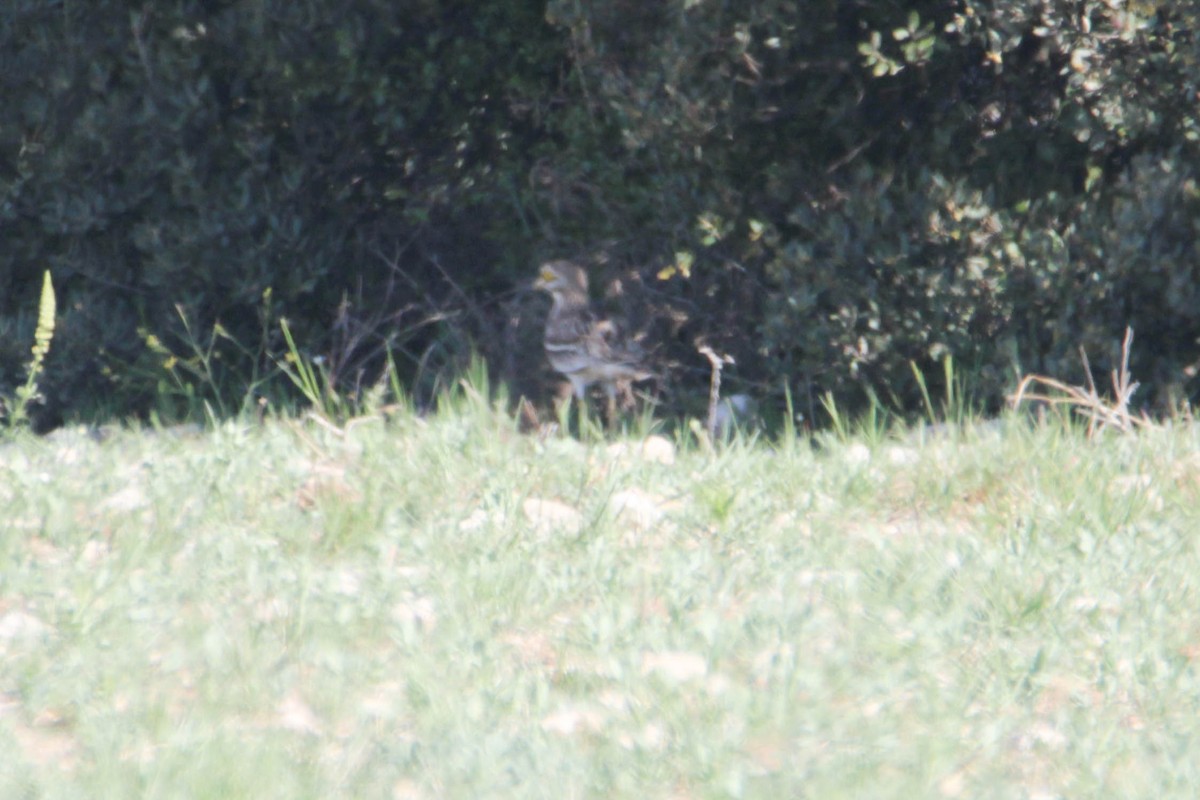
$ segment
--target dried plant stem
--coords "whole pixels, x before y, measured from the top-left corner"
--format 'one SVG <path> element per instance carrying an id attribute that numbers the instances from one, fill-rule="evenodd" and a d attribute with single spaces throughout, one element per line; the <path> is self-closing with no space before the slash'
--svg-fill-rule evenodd
<path id="1" fill-rule="evenodd" d="M 715 441 L 718 409 L 720 397 L 721 374 L 724 365 L 735 363 L 733 357 L 726 355 L 719 355 L 707 345 L 700 345 L 696 349 L 709 360 L 711 367 L 710 389 L 706 423 L 706 430 L 710 441 Z"/>
<path id="2" fill-rule="evenodd" d="M 1088 418 L 1088 436 L 1091 437 L 1109 427 L 1127 433 L 1152 424 L 1146 414 L 1134 415 L 1128 405 L 1139 386 L 1138 382 L 1132 380 L 1129 371 L 1129 356 L 1133 338 L 1133 330 L 1127 327 L 1123 342 L 1120 366 L 1112 371 L 1111 378 L 1115 399 L 1109 402 L 1100 396 L 1092 377 L 1089 359 L 1081 346 L 1080 351 L 1087 382 L 1087 387 L 1072 386 L 1051 378 L 1035 375 L 1025 376 L 1010 399 L 1011 406 L 1015 409 L 1024 401 L 1043 402 L 1050 405 L 1067 405 L 1076 412 Z M 1055 393 L 1037 393 L 1030 391 L 1030 387 L 1043 387 Z"/>

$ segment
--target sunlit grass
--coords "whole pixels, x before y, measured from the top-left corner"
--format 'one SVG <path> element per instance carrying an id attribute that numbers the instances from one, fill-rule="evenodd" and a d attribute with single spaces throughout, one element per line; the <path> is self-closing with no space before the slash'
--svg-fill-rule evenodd
<path id="1" fill-rule="evenodd" d="M 1184 425 L 1087 440 L 1082 430 L 1014 419 L 937 429 L 882 430 L 776 443 L 735 441 L 713 451 L 687 439 L 674 448 L 520 434 L 512 420 L 469 392 L 435 415 L 358 420 L 338 428 L 314 422 L 230 423 L 203 435 L 118 431 L 102 442 L 70 432 L 44 440 L 22 435 L 0 446 L 0 749 L 0 797 L 276 797 L 1195 797 L 1200 786 L 1200 557 L 1200 436 Z"/>

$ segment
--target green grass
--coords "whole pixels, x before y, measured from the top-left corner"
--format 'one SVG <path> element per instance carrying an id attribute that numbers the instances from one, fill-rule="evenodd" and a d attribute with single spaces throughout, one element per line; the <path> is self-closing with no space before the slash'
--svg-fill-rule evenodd
<path id="1" fill-rule="evenodd" d="M 607 444 L 521 435 L 510 420 L 474 401 L 439 415 L 358 421 L 342 435 L 314 423 L 227 424 L 204 435 L 119 431 L 101 444 L 82 436 L 17 437 L 0 448 L 0 797 L 93 798 L 575 798 L 1043 798 L 1200 796 L 1200 434 L 1183 425 L 1088 441 L 1075 430 L 1010 420 L 960 429 L 771 443 L 736 441 L 712 454 L 685 446 L 668 465 Z"/>

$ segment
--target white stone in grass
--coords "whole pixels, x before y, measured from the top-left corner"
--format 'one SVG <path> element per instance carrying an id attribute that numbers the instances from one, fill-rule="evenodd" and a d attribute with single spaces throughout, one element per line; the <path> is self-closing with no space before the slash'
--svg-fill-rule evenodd
<path id="1" fill-rule="evenodd" d="M 1028 729 L 1017 736 L 1016 745 L 1021 751 L 1031 751 L 1038 747 L 1054 751 L 1064 750 L 1069 745 L 1069 738 L 1059 729 L 1047 721 L 1037 721 L 1030 725 Z"/>
<path id="2" fill-rule="evenodd" d="M 1150 489 L 1153 485 L 1153 479 L 1151 475 L 1142 473 L 1120 475 L 1111 480 L 1113 488 L 1125 494 L 1135 493 Z"/>
<path id="3" fill-rule="evenodd" d="M 523 501 L 522 508 L 534 531 L 541 535 L 577 535 L 583 526 L 583 518 L 579 511 L 560 501 L 530 497 Z"/>
<path id="4" fill-rule="evenodd" d="M 849 464 L 853 466 L 863 466 L 867 464 L 871 461 L 871 451 L 867 446 L 861 443 L 855 442 L 846 448 L 844 454 L 844 460 Z"/>
<path id="5" fill-rule="evenodd" d="M 414 780 L 405 778 L 397 781 L 392 787 L 391 796 L 392 800 L 425 800 L 428 796 L 421 788 L 419 784 Z"/>
<path id="6" fill-rule="evenodd" d="M 629 693 L 610 688 L 601 691 L 598 697 L 599 702 L 603 707 L 617 715 L 624 716 L 631 712 L 633 708 Z"/>
<path id="7" fill-rule="evenodd" d="M 148 505 L 149 501 L 144 490 L 138 484 L 131 484 L 116 492 L 100 502 L 98 507 L 102 510 L 122 513 L 126 513 L 141 509 Z"/>
<path id="8" fill-rule="evenodd" d="M 361 593 L 362 585 L 361 577 L 354 570 L 344 569 L 333 574 L 331 581 L 331 587 L 333 591 L 344 596 L 355 597 Z"/>
<path id="9" fill-rule="evenodd" d="M 564 461 L 571 461 L 584 457 L 587 452 L 587 447 L 579 441 L 572 438 L 550 438 L 540 443 L 539 448 L 542 454 L 548 457 Z"/>
<path id="10" fill-rule="evenodd" d="M 635 733 L 623 733 L 617 737 L 617 742 L 623 747 L 630 750 L 659 751 L 664 750 L 670 741 L 669 735 L 665 727 L 661 723 L 651 722 L 645 725 Z"/>
<path id="11" fill-rule="evenodd" d="M 611 506 L 617 520 L 630 526 L 639 531 L 650 528 L 660 521 L 665 513 L 658 498 L 638 488 L 631 488 L 616 492 L 611 499 Z"/>
<path id="12" fill-rule="evenodd" d="M 939 792 L 943 797 L 950 798 L 955 798 L 963 796 L 966 786 L 965 773 L 961 770 L 957 770 L 942 778 L 938 783 L 938 788 Z"/>
<path id="13" fill-rule="evenodd" d="M 375 719 L 393 719 L 402 707 L 405 695 L 405 685 L 397 680 L 382 682 L 365 691 L 359 703 L 359 711 L 364 716 Z"/>
<path id="14" fill-rule="evenodd" d="M 895 466 L 911 466 L 916 464 L 921 459 L 918 452 L 915 448 L 901 446 L 893 446 L 886 449 L 886 457 L 889 463 Z"/>
<path id="15" fill-rule="evenodd" d="M 83 547 L 80 554 L 84 563 L 90 566 L 94 566 L 107 557 L 110 551 L 110 547 L 108 543 L 104 541 L 95 539 L 91 539 L 86 542 Z"/>
<path id="16" fill-rule="evenodd" d="M 7 725 L 9 733 L 21 757 L 30 764 L 39 767 L 52 767 L 65 772 L 74 771 L 78 760 L 78 743 L 73 735 L 66 730 L 74 727 L 66 724 L 64 716 L 56 711 L 51 710 L 37 713 L 28 725 L 19 718 L 11 719 Z"/>
<path id="17" fill-rule="evenodd" d="M 0 640 L 8 641 L 18 639 L 26 639 L 41 636 L 49 630 L 48 626 L 37 617 L 19 610 L 12 610 L 0 616 Z"/>
<path id="18" fill-rule="evenodd" d="M 322 726 L 314 711 L 296 693 L 283 698 L 278 707 L 277 711 L 280 727 L 293 732 L 315 735 L 321 734 Z"/>
<path id="19" fill-rule="evenodd" d="M 622 441 L 608 445 L 605 449 L 605 453 L 609 460 L 626 464 L 639 460 L 649 463 L 655 463 L 669 466 L 675 463 L 676 449 L 672 442 L 661 436 L 656 434 L 649 436 L 639 443 Z"/>
<path id="20" fill-rule="evenodd" d="M 482 509 L 476 508 L 468 516 L 459 522 L 458 527 L 461 532 L 472 532 L 483 528 L 489 521 L 490 517 L 488 513 Z"/>
<path id="21" fill-rule="evenodd" d="M 573 734 L 578 731 L 587 732 L 596 732 L 602 729 L 605 721 L 605 715 L 595 708 L 577 705 L 568 705 L 562 707 L 543 718 L 541 722 L 542 729 L 548 732 L 566 736 Z"/>
<path id="22" fill-rule="evenodd" d="M 1064 800 L 1065 796 L 1053 789 L 1044 787 L 1034 787 L 1028 790 L 1025 796 L 1032 800 Z"/>
<path id="23" fill-rule="evenodd" d="M 660 435 L 651 435 L 644 440 L 641 447 L 642 458 L 646 461 L 666 465 L 674 465 L 676 456 L 676 449 L 673 443 Z"/>
<path id="24" fill-rule="evenodd" d="M 405 628 L 414 631 L 430 632 L 436 627 L 438 619 L 436 606 L 432 598 L 425 596 L 410 595 L 392 607 L 391 612 L 392 619 Z"/>
<path id="25" fill-rule="evenodd" d="M 653 653 L 644 653 L 642 657 L 641 671 L 644 676 L 652 674 L 674 682 L 684 682 L 704 677 L 708 671 L 707 661 L 699 654 L 686 651 L 666 651 Z"/>

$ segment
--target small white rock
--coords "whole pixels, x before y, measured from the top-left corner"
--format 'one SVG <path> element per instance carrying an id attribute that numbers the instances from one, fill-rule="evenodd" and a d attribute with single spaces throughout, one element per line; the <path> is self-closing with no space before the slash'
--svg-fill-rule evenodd
<path id="1" fill-rule="evenodd" d="M 12 640 L 40 636 L 48 630 L 48 626 L 35 616 L 19 610 L 12 610 L 0 616 L 0 640 Z"/>
<path id="2" fill-rule="evenodd" d="M 576 535 L 583 528 L 583 518 L 578 510 L 560 501 L 535 498 L 526 498 L 522 505 L 522 509 L 536 532 L 542 535 Z"/>
<path id="3" fill-rule="evenodd" d="M 855 442 L 847 447 L 845 451 L 844 458 L 847 463 L 854 466 L 862 466 L 868 464 L 871 459 L 871 451 L 867 446 L 859 442 Z"/>
<path id="4" fill-rule="evenodd" d="M 901 466 L 910 466 L 916 464 L 919 460 L 920 456 L 917 450 L 913 448 L 900 446 L 891 446 L 885 451 L 887 459 L 892 465 Z"/>
<path id="5" fill-rule="evenodd" d="M 644 440 L 641 447 L 641 453 L 644 460 L 665 465 L 674 465 L 676 457 L 676 449 L 672 442 L 659 435 L 651 435 Z"/>
<path id="6" fill-rule="evenodd" d="M 641 668 L 642 675 L 654 674 L 671 681 L 682 682 L 704 677 L 708 671 L 707 661 L 699 654 L 686 651 L 668 651 L 643 654 Z"/>
<path id="7" fill-rule="evenodd" d="M 618 491 L 612 496 L 611 503 L 614 514 L 618 521 L 628 524 L 634 528 L 640 530 L 648 529 L 661 520 L 664 515 L 664 511 L 659 502 L 654 496 L 640 489 L 631 488 Z"/>

